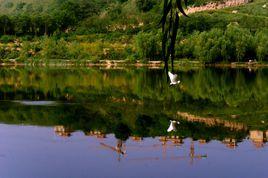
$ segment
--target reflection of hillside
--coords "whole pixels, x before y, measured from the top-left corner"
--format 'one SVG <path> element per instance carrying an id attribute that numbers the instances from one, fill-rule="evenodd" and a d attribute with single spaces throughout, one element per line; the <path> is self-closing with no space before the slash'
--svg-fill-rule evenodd
<path id="1" fill-rule="evenodd" d="M 203 144 L 211 140 L 218 140 L 222 141 L 227 138 L 224 142 L 234 146 L 232 139 L 237 143 L 247 136 L 247 129 L 262 130 L 267 130 L 267 125 L 268 91 L 267 69 L 258 70 L 250 72 L 240 69 L 220 69 L 210 68 L 195 70 L 176 71 L 182 82 L 181 87 L 170 87 L 162 70 L 133 69 L 111 70 L 102 70 L 93 68 L 87 69 L 22 69 L 2 69 L 0 71 L 0 100 L 27 100 L 62 101 L 56 106 L 24 106 L 11 102 L 3 101 L 0 106 L 0 121 L 4 123 L 19 124 L 25 124 L 45 126 L 64 125 L 76 130 L 81 130 L 100 138 L 109 133 L 114 133 L 117 125 L 123 123 L 128 126 L 134 140 L 141 141 L 143 137 L 172 136 L 165 132 L 169 121 L 179 109 L 185 113 L 180 113 L 184 119 L 175 135 L 181 138 L 189 137 L 200 140 Z M 67 131 L 58 131 L 62 135 L 69 135 Z M 99 129 L 104 133 L 91 133 Z M 201 117 L 197 115 L 207 116 L 211 115 L 216 117 Z M 172 140 L 177 144 L 182 141 Z M 227 116 L 232 121 L 226 121 Z M 197 113 L 192 115 L 187 113 Z"/>
<path id="2" fill-rule="evenodd" d="M 250 131 L 249 132 L 249 138 L 252 142 L 256 148 L 260 148 L 264 146 L 264 145 L 268 140 L 268 131 L 252 130 Z M 180 146 L 185 143 L 184 142 L 184 137 L 180 135 L 176 135 L 181 133 L 175 133 L 172 135 L 167 135 L 159 136 L 158 139 L 162 146 L 168 146 L 166 145 L 173 146 Z M 55 126 L 54 129 L 55 133 L 59 136 L 65 137 L 69 137 L 73 131 L 68 127 L 60 125 L 59 126 Z M 226 137 L 222 140 L 221 140 L 224 145 L 228 148 L 233 149 L 237 147 L 239 141 L 235 138 Z M 85 132 L 86 137 L 87 136 L 104 139 L 106 138 L 106 133 L 96 130 L 94 131 Z M 131 140 L 135 142 L 143 142 L 143 137 L 132 135 L 134 136 L 130 136 Z M 198 138 L 198 142 L 202 145 L 207 143 L 207 140 L 200 138 Z M 213 122 L 209 121 L 210 126 L 214 126 L 214 124 L 218 124 L 218 122 Z M 196 120 L 190 120 L 190 122 L 194 122 Z M 235 130 L 236 129 L 232 127 L 232 129 L 234 129 Z M 197 121 L 200 122 L 200 120 Z"/>
<path id="3" fill-rule="evenodd" d="M 123 97 L 121 98 L 111 97 L 110 101 L 112 102 L 119 103 L 129 103 L 127 104 L 131 103 L 132 104 L 143 105 L 143 102 L 140 100 L 134 99 Z"/>
<path id="4" fill-rule="evenodd" d="M 159 140 L 162 144 L 162 145 L 166 145 L 169 141 L 170 142 L 174 145 L 179 146 L 183 144 L 183 138 L 181 136 L 177 136 L 173 135 L 174 136 L 161 136 L 160 135 Z"/>
<path id="5" fill-rule="evenodd" d="M 0 71 L 0 100 L 48 100 L 53 101 L 57 100 L 79 103 L 89 103 L 93 104 L 103 102 L 110 107 L 117 105 L 123 104 L 127 105 L 131 104 L 136 105 L 142 109 L 155 110 L 165 108 L 165 112 L 173 112 L 179 109 L 189 112 L 196 110 L 201 113 L 205 111 L 215 116 L 224 114 L 233 118 L 239 120 L 241 115 L 246 113 L 247 121 L 253 123 L 250 118 L 255 119 L 256 113 L 260 115 L 268 115 L 267 111 L 268 107 L 268 83 L 266 79 L 268 69 L 257 70 L 249 73 L 248 71 L 240 69 L 218 69 L 212 68 L 177 72 L 182 82 L 181 87 L 169 87 L 166 82 L 166 78 L 162 70 L 131 69 L 113 70 L 103 70 L 94 68 L 86 69 L 22 69 L 24 68 L 14 70 L 1 68 Z"/>
<path id="6" fill-rule="evenodd" d="M 256 147 L 256 148 L 260 148 L 264 146 L 264 143 L 268 141 L 268 129 L 266 132 L 258 130 L 254 130 L 250 131 L 250 136 L 249 136 L 253 143 Z"/>
<path id="7" fill-rule="evenodd" d="M 219 118 L 202 117 L 193 115 L 185 112 L 177 112 L 177 113 L 182 119 L 186 119 L 187 121 L 194 122 L 199 122 L 204 123 L 209 126 L 214 126 L 221 125 L 227 128 L 229 128 L 233 130 L 247 130 L 247 126 L 243 124 L 231 121 L 223 120 Z"/>
<path id="8" fill-rule="evenodd" d="M 227 148 L 233 149 L 237 147 L 237 140 L 232 138 L 226 138 L 221 142 L 226 145 Z"/>
<path id="9" fill-rule="evenodd" d="M 264 146 L 264 145 L 268 140 L 268 131 L 252 130 L 249 133 L 249 138 L 252 142 L 253 144 L 256 148 L 260 148 Z M 170 135 L 168 136 L 159 136 L 158 139 L 162 146 L 165 147 L 170 146 L 180 146 L 184 144 L 184 139 L 182 136 L 176 135 Z M 75 132 L 68 127 L 60 125 L 56 126 L 54 126 L 54 131 L 58 136 L 63 137 L 70 137 L 72 132 Z M 227 138 L 227 137 L 222 140 L 222 142 L 227 148 L 234 149 L 238 146 L 238 140 L 234 138 Z M 96 130 L 94 131 L 85 132 L 85 135 L 90 137 L 94 137 L 100 139 L 105 139 L 107 134 L 101 131 Z M 123 143 L 119 138 L 117 146 L 113 147 L 103 143 L 101 143 L 103 146 L 111 149 L 121 154 L 121 153 L 125 154 L 125 151 L 122 151 L 122 147 Z M 143 141 L 143 137 L 135 136 L 130 136 L 130 139 L 135 142 L 139 142 L 142 143 Z M 198 141 L 200 145 L 203 145 L 208 143 L 205 139 L 199 138 Z M 124 149 L 126 149 L 125 147 L 124 145 Z"/>
<path id="10" fill-rule="evenodd" d="M 100 131 L 88 131 L 90 132 L 85 132 L 85 135 L 88 136 L 95 136 L 97 138 L 106 138 L 106 134 Z"/>
<path id="11" fill-rule="evenodd" d="M 73 132 L 70 128 L 60 125 L 58 126 L 54 126 L 54 131 L 58 136 L 65 137 L 70 137 L 72 132 Z"/>
<path id="12" fill-rule="evenodd" d="M 143 140 L 143 137 L 136 136 L 132 136 L 131 138 L 133 141 L 140 142 Z"/>
<path id="13" fill-rule="evenodd" d="M 200 139 L 198 140 L 201 145 L 204 144 L 208 143 L 206 142 L 208 141 L 204 139 Z"/>
<path id="14" fill-rule="evenodd" d="M 10 124 L 21 124 L 45 126 L 53 126 L 57 125 L 64 126 L 66 128 L 60 127 L 54 129 L 61 135 L 69 136 L 68 128 L 72 128 L 72 130 L 81 130 L 87 135 L 94 135 L 99 138 L 104 137 L 106 134 L 118 132 L 119 137 L 122 129 L 117 130 L 117 126 L 123 123 L 128 127 L 127 133 L 128 131 L 133 137 L 133 139 L 140 140 L 144 137 L 155 137 L 160 135 L 165 136 L 173 136 L 167 133 L 167 129 L 169 125 L 170 116 L 164 112 L 158 112 L 162 109 L 154 106 L 140 111 L 136 105 L 124 106 L 111 105 L 107 102 L 96 103 L 93 105 L 88 104 L 84 105 L 74 104 L 60 104 L 53 106 L 34 106 L 23 105 L 13 102 L 3 102 L 0 106 L 0 122 Z M 192 137 L 196 139 L 202 139 L 206 141 L 213 139 L 221 140 L 224 138 L 235 138 L 239 140 L 243 139 L 247 134 L 247 132 L 243 130 L 234 130 L 221 126 L 208 126 L 202 123 L 195 123 L 184 121 L 179 125 L 175 135 L 183 138 L 188 137 Z M 178 142 L 175 139 L 174 142 Z"/>
<path id="15" fill-rule="evenodd" d="M 162 70 L 131 69 L 113 70 L 103 70 L 94 68 L 86 69 L 25 69 L 23 68 L 14 70 L 1 68 L 0 71 L 0 100 L 36 100 L 65 101 L 75 103 L 86 103 L 100 107 L 105 106 L 105 112 L 109 113 L 110 108 L 124 112 L 132 110 L 132 114 L 121 114 L 130 119 L 139 111 L 152 112 L 161 111 L 172 114 L 179 109 L 188 112 L 197 111 L 197 113 L 210 113 L 214 116 L 224 115 L 229 116 L 238 121 L 248 126 L 254 124 L 254 128 L 258 129 L 258 122 L 253 122 L 262 117 L 268 116 L 267 110 L 268 108 L 268 83 L 266 79 L 268 69 L 257 70 L 250 73 L 248 71 L 240 69 L 235 70 L 233 69 L 228 70 L 212 68 L 177 72 L 182 82 L 181 87 L 183 90 L 178 87 L 169 87 L 166 82 L 166 78 Z M 245 114 L 246 119 L 241 119 L 242 114 Z M 231 122 L 229 128 L 233 127 Z M 265 127 L 268 127 L 267 123 Z"/>

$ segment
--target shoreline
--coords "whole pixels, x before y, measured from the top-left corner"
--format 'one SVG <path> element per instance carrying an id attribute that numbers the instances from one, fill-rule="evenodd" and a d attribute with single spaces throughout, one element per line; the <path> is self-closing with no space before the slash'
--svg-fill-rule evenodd
<path id="1" fill-rule="evenodd" d="M 146 62 L 142 61 L 133 61 L 135 62 L 124 60 L 103 60 L 96 62 L 89 60 L 82 61 L 62 60 L 58 60 L 60 61 L 36 62 L 30 62 L 26 63 L 13 61 L 0 62 L 0 67 L 22 67 L 26 66 L 39 67 L 103 67 L 107 68 L 126 67 L 137 67 L 160 68 L 164 67 L 164 62 L 162 61 L 150 61 Z M 191 67 L 195 68 L 195 67 L 199 68 L 204 67 L 227 68 L 245 68 L 249 69 L 268 68 L 268 63 L 252 62 L 242 62 L 222 63 L 218 63 L 208 64 L 197 61 L 174 61 L 174 68 L 181 67 Z"/>

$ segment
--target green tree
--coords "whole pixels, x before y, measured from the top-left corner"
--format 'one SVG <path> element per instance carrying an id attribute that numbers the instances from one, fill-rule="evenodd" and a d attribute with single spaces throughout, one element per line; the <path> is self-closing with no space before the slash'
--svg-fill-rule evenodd
<path id="1" fill-rule="evenodd" d="M 160 36 L 158 33 L 154 32 L 147 33 L 141 32 L 136 36 L 135 42 L 136 40 L 136 46 L 135 44 L 138 54 L 138 56 L 143 59 L 153 59 L 151 60 L 160 59 L 161 57 L 161 47 L 160 43 L 161 41 Z"/>
<path id="2" fill-rule="evenodd" d="M 156 3 L 156 1 L 154 0 L 136 0 L 136 5 L 140 11 L 145 12 L 146 12 L 152 9 L 153 7 Z"/>
<path id="3" fill-rule="evenodd" d="M 256 45 L 256 49 L 257 57 L 259 61 L 268 61 L 268 30 L 263 30 L 258 32 L 257 32 L 255 37 Z"/>
<path id="4" fill-rule="evenodd" d="M 11 20 L 7 15 L 3 15 L 1 16 L 0 17 L 0 27 L 1 33 L 5 35 L 9 32 L 11 31 L 11 27 L 12 25 Z"/>
<path id="5" fill-rule="evenodd" d="M 249 58 L 253 56 L 254 56 L 254 43 L 253 38 L 249 30 L 241 28 L 238 24 L 234 23 L 232 23 L 228 25 L 225 33 L 225 37 L 231 42 L 228 50 L 231 55 L 232 58 L 237 60 L 240 61 L 246 60 L 249 56 Z"/>
<path id="6" fill-rule="evenodd" d="M 194 56 L 206 62 L 218 62 L 222 60 L 221 51 L 221 46 L 223 38 L 223 31 L 218 29 L 212 29 L 209 33 L 205 32 L 199 33 L 201 34 L 196 37 L 196 41 L 194 49 Z"/>
<path id="7" fill-rule="evenodd" d="M 17 12 L 18 11 L 21 11 L 24 7 L 26 4 L 25 2 L 19 2 L 16 7 Z"/>

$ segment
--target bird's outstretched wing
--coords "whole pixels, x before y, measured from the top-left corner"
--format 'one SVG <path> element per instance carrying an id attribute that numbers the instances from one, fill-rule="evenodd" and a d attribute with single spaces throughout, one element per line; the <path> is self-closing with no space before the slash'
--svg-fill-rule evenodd
<path id="1" fill-rule="evenodd" d="M 168 75 L 171 81 L 171 78 L 173 78 L 173 74 L 170 72 L 168 72 Z"/>
<path id="2" fill-rule="evenodd" d="M 177 75 L 175 74 L 170 73 L 172 72 L 168 72 L 169 77 L 171 81 L 177 78 Z"/>
<path id="3" fill-rule="evenodd" d="M 176 131 L 176 123 L 178 122 L 170 120 L 170 124 L 168 130 L 167 128 L 167 132 Z"/>
<path id="4" fill-rule="evenodd" d="M 172 84 L 174 84 L 178 83 L 178 78 L 177 74 L 173 74 L 170 72 L 168 72 L 169 77 Z"/>

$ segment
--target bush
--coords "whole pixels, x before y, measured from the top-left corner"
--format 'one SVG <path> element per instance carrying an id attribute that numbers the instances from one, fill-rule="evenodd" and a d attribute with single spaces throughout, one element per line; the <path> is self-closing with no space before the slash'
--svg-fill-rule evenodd
<path id="1" fill-rule="evenodd" d="M 3 43 L 7 43 L 11 42 L 15 40 L 15 37 L 14 36 L 6 35 L 2 35 L 0 39 L 0 42 Z"/>
<path id="2" fill-rule="evenodd" d="M 21 49 L 19 55 L 19 59 L 22 61 L 26 61 L 26 60 L 34 58 L 38 58 L 41 57 L 39 51 L 40 53 L 41 47 L 40 41 L 31 42 L 27 41 L 26 41 L 22 43 Z"/>
<path id="3" fill-rule="evenodd" d="M 138 55 L 141 59 L 145 59 L 150 60 L 148 59 L 156 60 L 161 59 L 161 38 L 160 34 L 156 32 L 152 32 L 148 33 L 140 32 L 135 38 L 135 45 Z"/>
<path id="4" fill-rule="evenodd" d="M 68 48 L 68 58 L 73 59 L 86 59 L 90 58 L 90 55 L 82 45 L 76 42 L 74 42 L 70 44 Z"/>
<path id="5" fill-rule="evenodd" d="M 196 44 L 194 48 L 194 55 L 196 58 L 200 58 L 202 60 L 206 62 L 217 62 L 222 60 L 221 51 L 221 45 L 223 38 L 223 31 L 218 29 L 213 29 L 209 32 L 202 32 L 196 39 Z"/>
<path id="6" fill-rule="evenodd" d="M 140 11 L 145 12 L 146 12 L 152 9 L 153 7 L 156 3 L 156 1 L 154 0 L 136 0 L 136 5 Z"/>
<path id="7" fill-rule="evenodd" d="M 223 61 L 228 62 L 241 61 L 245 61 L 256 58 L 256 51 L 255 53 L 256 47 L 254 37 L 249 30 L 242 28 L 236 24 L 229 24 L 225 31 L 221 29 L 215 28 L 207 32 L 196 32 L 189 36 L 185 39 L 180 42 L 178 49 L 180 50 L 179 57 L 184 58 L 193 58 L 201 60 L 205 62 L 219 62 Z M 266 39 L 263 39 L 263 43 L 258 40 L 260 44 L 260 53 L 262 53 L 263 49 L 262 45 Z"/>
<path id="8" fill-rule="evenodd" d="M 257 32 L 255 37 L 256 47 L 257 59 L 260 61 L 268 61 L 268 30 L 262 30 L 264 31 Z"/>
<path id="9" fill-rule="evenodd" d="M 55 40 L 51 38 L 45 38 L 42 43 L 42 56 L 46 59 L 67 59 L 68 57 L 68 51 L 67 42 L 62 39 L 58 40 Z"/>
<path id="10" fill-rule="evenodd" d="M 225 39 L 230 41 L 230 45 L 228 49 L 230 51 L 228 51 L 231 57 L 232 58 L 237 60 L 238 61 L 244 61 L 253 57 L 254 57 L 254 42 L 253 37 L 250 32 L 249 30 L 242 28 L 238 27 L 240 26 L 236 24 L 229 24 L 225 33 Z"/>
<path id="11" fill-rule="evenodd" d="M 0 46 L 0 59 L 5 59 L 6 57 L 6 55 L 5 46 Z"/>
<path id="12" fill-rule="evenodd" d="M 15 5 L 11 2 L 7 2 L 5 5 L 6 8 L 11 8 Z"/>

